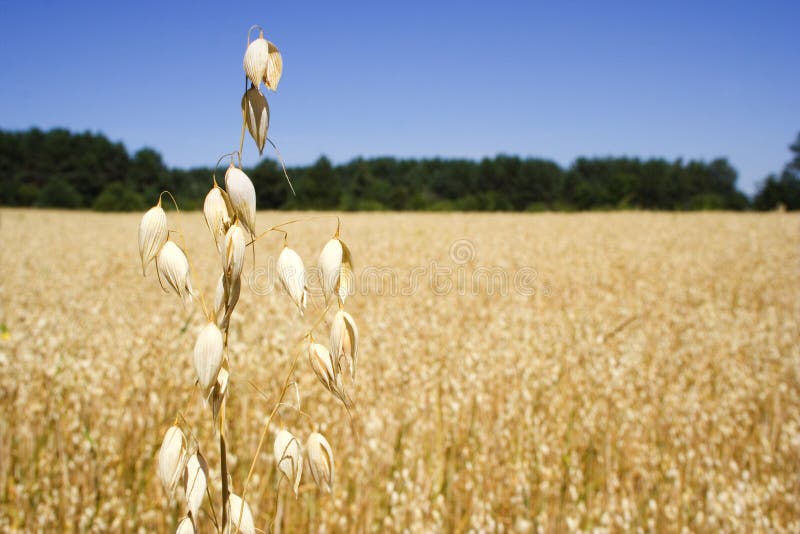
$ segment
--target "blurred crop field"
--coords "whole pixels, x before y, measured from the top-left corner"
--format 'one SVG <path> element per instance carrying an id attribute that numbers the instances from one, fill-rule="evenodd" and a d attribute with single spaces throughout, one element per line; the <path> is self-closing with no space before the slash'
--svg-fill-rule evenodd
<path id="1" fill-rule="evenodd" d="M 346 304 L 362 331 L 353 420 L 319 383 L 303 355 L 295 372 L 303 413 L 283 408 L 276 422 L 305 437 L 317 424 L 333 446 L 337 474 L 333 496 L 318 493 L 306 471 L 298 500 L 278 481 L 269 443 L 258 459 L 247 497 L 261 530 L 292 532 L 800 532 L 800 217 L 792 214 L 666 213 L 627 212 L 587 214 L 342 214 L 342 237 L 354 254 L 357 288 Z M 143 279 L 135 241 L 141 213 L 127 215 L 0 209 L 0 532 L 173 532 L 184 507 L 168 499 L 156 475 L 155 460 L 164 433 L 179 413 L 186 428 L 194 431 L 210 464 L 212 496 L 219 502 L 218 452 L 208 416 L 193 382 L 192 347 L 204 319 L 198 310 L 161 291 L 152 264 Z M 303 347 L 300 337 L 320 313 L 300 317 L 271 272 L 283 238 L 275 233 L 258 242 L 254 261 L 248 248 L 242 295 L 231 324 L 231 387 L 228 414 L 233 490 L 241 490 L 262 429 L 292 362 Z M 194 268 L 193 284 L 212 296 L 220 261 L 200 213 L 180 216 Z M 288 227 L 291 244 L 311 266 L 337 223 L 323 215 Z M 258 228 L 311 214 L 259 212 Z M 213 531 L 207 502 L 200 517 L 201 532 Z M 178 229 L 176 213 L 169 212 L 171 229 Z M 317 337 L 328 340 L 324 321 Z"/>

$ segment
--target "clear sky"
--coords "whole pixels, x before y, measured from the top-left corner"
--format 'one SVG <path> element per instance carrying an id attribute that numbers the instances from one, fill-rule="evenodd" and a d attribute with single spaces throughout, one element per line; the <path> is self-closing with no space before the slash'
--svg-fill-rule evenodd
<path id="1" fill-rule="evenodd" d="M 268 94 L 272 113 L 270 133 L 289 164 L 306 164 L 325 154 L 338 164 L 360 155 L 431 156 L 481 158 L 501 153 L 550 158 L 565 166 L 580 155 L 702 158 L 727 157 L 739 171 L 739 185 L 748 193 L 767 173 L 778 171 L 789 158 L 788 146 L 800 129 L 800 1 L 584 2 L 415 2 L 241 2 L 0 1 L 0 129 L 63 128 L 98 131 L 134 150 L 148 145 L 158 149 L 169 166 L 212 166 L 220 154 L 237 148 L 240 130 L 239 100 L 244 89 L 242 62 L 248 26 L 258 22 L 284 55 L 284 73 L 277 93 Z M 258 156 L 251 141 L 245 147 L 245 165 L 254 164 Z"/>

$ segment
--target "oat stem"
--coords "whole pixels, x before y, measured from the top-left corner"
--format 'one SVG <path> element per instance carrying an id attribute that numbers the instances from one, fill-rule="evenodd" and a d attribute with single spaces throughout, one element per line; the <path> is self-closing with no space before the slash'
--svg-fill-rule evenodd
<path id="1" fill-rule="evenodd" d="M 239 514 L 239 520 L 237 523 L 237 529 L 235 534 L 238 534 L 241 517 L 243 513 L 245 498 L 249 482 L 252 476 L 258 458 L 264 443 L 264 441 L 269 430 L 269 426 L 272 420 L 280 406 L 287 391 L 290 383 L 291 378 L 299 358 L 300 352 L 298 352 L 295 357 L 292 363 L 284 381 L 279 398 L 263 428 L 262 433 L 247 476 L 243 486 L 241 497 L 242 503 Z"/>
<path id="2" fill-rule="evenodd" d="M 260 25 L 256 24 L 255 24 L 250 27 L 248 31 L 247 44 L 249 45 L 251 41 L 250 39 L 252 30 L 256 28 L 258 28 L 261 34 L 263 35 L 263 29 Z"/>
<path id="3" fill-rule="evenodd" d="M 216 171 L 220 163 L 223 159 L 227 157 L 231 157 L 237 154 L 240 160 L 240 169 L 241 167 L 241 152 L 234 151 L 229 153 L 224 154 L 219 157 L 215 165 L 214 170 L 212 174 L 212 178 L 215 185 L 217 184 L 216 179 Z"/>
<path id="4" fill-rule="evenodd" d="M 222 490 L 222 524 L 224 529 L 228 522 L 228 503 L 230 493 L 228 483 L 227 454 L 226 442 L 224 432 L 225 406 L 225 399 L 223 399 L 220 411 L 219 435 L 220 458 L 220 466 Z M 242 500 L 242 510 L 244 505 L 244 500 Z M 241 523 L 241 512 L 239 521 Z M 238 525 L 237 530 L 238 533 Z"/>

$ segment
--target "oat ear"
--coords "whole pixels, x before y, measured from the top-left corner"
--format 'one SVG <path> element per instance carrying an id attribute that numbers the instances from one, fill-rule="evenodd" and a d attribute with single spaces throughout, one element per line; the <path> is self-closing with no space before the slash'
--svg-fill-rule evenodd
<path id="1" fill-rule="evenodd" d="M 218 374 L 221 368 L 223 359 L 224 345 L 223 335 L 219 327 L 213 322 L 208 322 L 199 333 L 194 349 L 194 363 L 195 369 L 200 386 L 206 394 L 210 393 L 211 388 L 216 383 Z"/>
<path id="2" fill-rule="evenodd" d="M 249 133 L 258 147 L 259 155 L 263 154 L 263 149 L 267 141 L 270 115 L 269 105 L 264 95 L 259 91 L 255 85 L 251 84 L 251 87 L 246 91 L 241 100 L 241 108 L 243 119 Z"/>
<path id="3" fill-rule="evenodd" d="M 264 79 L 265 86 L 271 90 L 276 91 L 282 75 L 282 57 L 276 46 L 267 40 L 268 52 L 268 57 L 267 68 Z"/>

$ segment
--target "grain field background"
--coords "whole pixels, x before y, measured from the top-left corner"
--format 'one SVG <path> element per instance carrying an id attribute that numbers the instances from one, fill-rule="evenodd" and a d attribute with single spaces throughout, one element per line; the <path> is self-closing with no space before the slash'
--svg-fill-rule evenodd
<path id="1" fill-rule="evenodd" d="M 336 480 L 333 496 L 318 493 L 307 473 L 297 501 L 282 483 L 280 494 L 270 448 L 258 458 L 248 495 L 259 529 L 289 532 L 800 532 L 800 217 L 791 214 L 663 213 L 625 212 L 589 214 L 343 214 L 342 237 L 353 251 L 358 288 L 347 303 L 361 330 L 360 364 L 352 423 L 301 357 L 296 373 L 304 415 L 285 408 L 276 422 L 306 436 L 318 423 L 335 450 Z M 211 467 L 212 488 L 219 488 L 218 451 L 195 382 L 190 353 L 204 317 L 160 290 L 152 264 L 143 280 L 135 238 L 141 214 L 127 215 L 0 209 L 0 530 L 4 532 L 172 532 L 184 508 L 168 500 L 155 472 L 155 459 L 163 434 L 179 413 L 198 438 Z M 244 288 L 231 325 L 232 382 L 228 413 L 233 488 L 241 490 L 264 422 L 314 313 L 301 319 L 271 272 L 283 238 L 276 234 L 257 243 L 255 265 L 248 249 Z M 195 269 L 194 284 L 212 296 L 220 262 L 200 213 L 180 217 Z M 289 227 L 291 244 L 311 266 L 336 227 L 335 219 L 324 216 Z M 309 214 L 260 212 L 258 228 Z M 212 530 L 207 503 L 201 517 L 201 533 Z M 170 228 L 177 229 L 177 217 L 170 211 Z"/>

